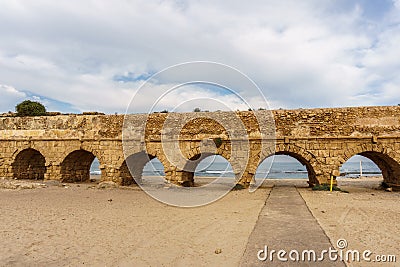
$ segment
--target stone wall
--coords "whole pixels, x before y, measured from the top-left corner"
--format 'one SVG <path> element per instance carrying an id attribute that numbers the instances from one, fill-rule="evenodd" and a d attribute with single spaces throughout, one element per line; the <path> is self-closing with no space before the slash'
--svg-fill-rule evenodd
<path id="1" fill-rule="evenodd" d="M 399 185 L 400 165 L 400 107 L 357 107 L 351 108 L 307 109 L 264 111 L 176 113 L 142 114 L 125 116 L 119 115 L 66 115 L 43 117 L 0 117 L 0 177 L 10 177 L 36 179 L 54 179 L 71 182 L 87 180 L 89 176 L 88 169 L 95 156 L 101 161 L 102 181 L 113 181 L 120 184 L 130 184 L 134 182 L 132 175 L 139 180 L 145 163 L 156 156 L 163 164 L 167 181 L 187 185 L 193 185 L 193 172 L 199 161 L 209 154 L 219 154 L 226 158 L 231 164 L 239 183 L 247 185 L 251 182 L 258 166 L 264 159 L 274 154 L 282 154 L 294 157 L 308 168 L 310 183 L 327 183 L 332 175 L 338 176 L 340 166 L 352 156 L 360 154 L 371 159 L 381 168 L 386 182 Z M 131 155 L 131 163 L 124 161 Z"/>
<path id="2" fill-rule="evenodd" d="M 277 138 L 286 136 L 301 137 L 356 137 L 376 135 L 384 136 L 400 134 L 400 106 L 390 107 L 379 107 L 332 108 L 318 109 L 274 110 L 272 112 L 276 127 Z M 0 139 L 26 139 L 30 137 L 49 139 L 55 138 L 66 139 L 71 138 L 94 139 L 112 138 L 121 139 L 124 120 L 124 115 L 61 115 L 45 117 L 0 117 Z M 235 121 L 230 120 L 233 113 L 242 120 L 248 133 L 255 133 L 260 131 L 257 119 L 270 120 L 265 125 L 272 123 L 269 111 L 243 111 L 239 112 L 208 112 L 186 113 L 165 113 L 129 115 L 136 122 L 132 124 L 134 128 L 142 128 L 143 123 L 147 123 L 146 135 L 159 140 L 161 128 L 167 129 L 171 125 L 163 125 L 167 118 L 173 121 L 189 121 L 182 134 L 190 137 L 200 134 L 220 134 L 224 132 L 217 122 L 231 128 L 236 126 Z M 261 129 L 262 133 L 267 133 L 270 129 Z"/>

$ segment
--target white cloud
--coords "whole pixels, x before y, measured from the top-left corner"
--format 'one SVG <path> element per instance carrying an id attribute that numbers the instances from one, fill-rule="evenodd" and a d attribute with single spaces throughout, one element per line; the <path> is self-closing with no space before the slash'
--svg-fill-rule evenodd
<path id="1" fill-rule="evenodd" d="M 338 7 L 340 1 L 273 1 L 253 1 L 249 3 L 238 1 L 223 2 L 219 1 L 160 1 L 154 2 L 141 0 L 131 1 L 37 1 L 17 0 L 3 2 L 0 11 L 0 32 L 2 39 L 0 46 L 0 83 L 10 85 L 15 88 L 67 103 L 80 110 L 96 110 L 110 112 L 123 112 L 141 81 L 124 84 L 114 81 L 113 77 L 129 72 L 139 76 L 144 73 L 157 71 L 174 64 L 195 60 L 209 60 L 228 64 L 244 72 L 255 80 L 274 107 L 307 107 L 382 104 L 395 104 L 400 81 L 396 74 L 399 70 L 398 59 L 400 55 L 396 46 L 400 41 L 400 32 L 395 23 L 399 21 L 399 2 L 394 0 L 392 9 L 380 22 L 364 17 L 363 7 L 346 2 L 349 8 Z M 186 94 L 176 95 L 166 105 L 172 108 L 176 103 L 190 96 Z M 213 95 L 193 91 L 191 96 L 196 97 Z M 15 103 L 7 102 L 0 110 L 5 111 Z M 239 105 L 234 99 L 225 98 L 232 104 Z M 147 101 L 153 101 L 150 93 Z"/>
<path id="2" fill-rule="evenodd" d="M 393 0 L 394 6 L 398 9 L 400 9 L 400 0 Z"/>
<path id="3" fill-rule="evenodd" d="M 11 86 L 0 84 L 0 110 L 4 112 L 9 111 L 14 111 L 15 109 L 15 105 L 25 98 L 26 94 L 22 92 L 20 92 L 13 87 Z"/>

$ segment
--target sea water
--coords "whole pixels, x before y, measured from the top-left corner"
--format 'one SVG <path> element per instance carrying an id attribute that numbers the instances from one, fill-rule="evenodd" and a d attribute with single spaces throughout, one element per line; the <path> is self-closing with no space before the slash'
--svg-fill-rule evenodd
<path id="1" fill-rule="evenodd" d="M 277 160 L 270 162 L 265 162 L 260 165 L 256 173 L 256 178 L 263 178 L 276 179 L 280 178 L 299 179 L 308 178 L 308 173 L 306 167 L 296 160 L 292 159 L 288 160 L 287 159 L 281 161 Z M 219 158 L 219 159 L 207 162 L 206 160 L 202 161 L 196 169 L 195 176 L 204 177 L 235 177 L 230 164 L 226 160 Z M 360 173 L 360 159 L 362 162 L 363 176 L 377 176 L 381 175 L 380 169 L 371 161 L 365 158 L 360 157 L 353 160 L 350 160 L 343 164 L 340 170 L 344 177 L 358 177 Z M 155 158 L 146 165 L 143 171 L 143 176 L 164 176 L 164 169 L 162 163 Z M 91 175 L 100 175 L 99 163 L 96 158 L 91 167 Z"/>

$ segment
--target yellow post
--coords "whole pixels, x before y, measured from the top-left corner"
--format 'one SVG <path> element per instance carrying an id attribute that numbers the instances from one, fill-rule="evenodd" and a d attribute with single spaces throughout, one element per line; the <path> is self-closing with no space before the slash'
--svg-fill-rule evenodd
<path id="1" fill-rule="evenodd" d="M 331 177 L 330 188 L 330 192 L 332 192 L 333 188 L 333 175 L 331 175 L 330 179 Z"/>

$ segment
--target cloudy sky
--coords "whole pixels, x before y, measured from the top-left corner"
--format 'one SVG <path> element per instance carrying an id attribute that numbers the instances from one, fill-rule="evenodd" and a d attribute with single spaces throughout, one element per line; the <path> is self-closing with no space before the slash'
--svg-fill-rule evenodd
<path id="1" fill-rule="evenodd" d="M 373 105 L 396 105 L 400 103 L 400 0 L 318 0 L 300 1 L 296 0 L 214 1 L 210 0 L 188 1 L 182 0 L 170 1 L 128 0 L 108 1 L 96 0 L 90 1 L 0 0 L 0 112 L 13 110 L 16 103 L 25 99 L 40 100 L 49 110 L 66 112 L 99 111 L 109 113 L 124 112 L 138 88 L 152 75 L 172 65 L 193 61 L 209 61 L 222 63 L 241 71 L 252 79 L 259 87 L 272 108 L 295 108 Z M 208 87 L 203 90 L 191 86 L 175 92 L 158 107 L 172 110 L 183 102 L 193 98 L 211 98 L 226 102 L 232 107 L 244 108 L 233 96 Z M 242 90 L 255 109 L 263 103 L 251 100 L 255 95 Z M 152 88 L 142 102 L 154 102 Z M 202 108 L 220 109 L 217 104 L 203 107 L 200 102 L 195 104 Z"/>

